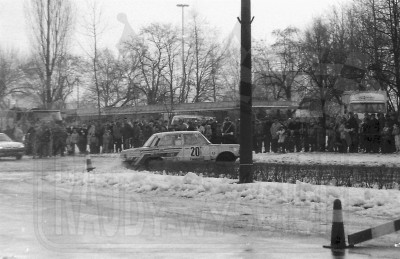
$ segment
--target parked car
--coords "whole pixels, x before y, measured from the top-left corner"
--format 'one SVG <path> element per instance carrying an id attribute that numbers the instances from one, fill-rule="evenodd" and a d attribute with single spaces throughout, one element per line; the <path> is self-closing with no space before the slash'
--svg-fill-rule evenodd
<path id="1" fill-rule="evenodd" d="M 145 143 L 143 147 L 124 150 L 121 152 L 120 156 L 123 162 L 126 162 L 135 168 L 142 166 L 148 167 L 153 162 L 167 161 L 180 162 L 200 161 L 221 162 L 234 162 L 239 156 L 239 144 L 212 144 L 204 135 L 197 131 L 175 131 L 171 132 L 165 132 L 153 134 Z"/>
<path id="2" fill-rule="evenodd" d="M 25 151 L 25 147 L 24 144 L 12 140 L 10 137 L 3 133 L 0 133 L 0 157 L 14 157 L 18 160 L 22 158 Z"/>

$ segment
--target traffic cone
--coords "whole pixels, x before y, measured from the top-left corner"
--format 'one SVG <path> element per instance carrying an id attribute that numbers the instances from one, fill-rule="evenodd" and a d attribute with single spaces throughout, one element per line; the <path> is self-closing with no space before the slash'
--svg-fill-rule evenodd
<path id="1" fill-rule="evenodd" d="M 337 198 L 334 202 L 333 211 L 332 227 L 331 234 L 331 242 L 330 246 L 323 246 L 324 248 L 339 249 L 343 249 L 351 247 L 346 245 L 346 241 L 345 237 L 343 220 L 342 209 L 341 201 Z"/>
<path id="2" fill-rule="evenodd" d="M 96 168 L 94 167 L 93 166 L 91 160 L 90 154 L 87 154 L 86 157 L 86 171 L 89 172 L 93 170 L 94 169 Z"/>

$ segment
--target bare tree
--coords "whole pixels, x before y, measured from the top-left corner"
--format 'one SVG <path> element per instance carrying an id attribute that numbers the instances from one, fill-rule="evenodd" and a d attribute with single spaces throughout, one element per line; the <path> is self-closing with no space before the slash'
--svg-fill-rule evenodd
<path id="1" fill-rule="evenodd" d="M 65 109 L 67 101 L 74 91 L 74 87 L 79 83 L 80 79 L 79 79 L 82 75 L 82 68 L 84 63 L 83 59 L 77 56 L 70 55 L 66 55 L 62 60 L 60 60 L 56 67 L 54 79 L 58 86 L 57 90 L 53 95 L 54 104 L 54 108 Z"/>
<path id="2" fill-rule="evenodd" d="M 301 85 L 304 78 L 301 75 L 301 50 L 299 40 L 299 29 L 292 27 L 287 27 L 286 29 L 273 31 L 273 35 L 277 38 L 270 48 L 269 48 L 263 44 L 259 44 L 255 51 L 256 52 L 254 60 L 255 68 L 255 84 L 259 87 L 265 88 L 266 96 L 273 96 L 274 99 L 278 100 L 282 99 L 287 100 L 292 100 L 292 94 L 296 86 Z"/>
<path id="3" fill-rule="evenodd" d="M 94 85 L 94 89 L 90 87 L 91 92 L 94 92 L 97 98 L 98 115 L 100 118 L 101 112 L 101 89 L 99 79 L 99 45 L 101 37 L 107 27 L 103 21 L 104 18 L 102 13 L 102 9 L 95 0 L 87 2 L 88 10 L 88 14 L 84 17 L 83 22 L 83 26 L 86 36 L 90 39 L 90 44 L 89 49 L 85 51 L 90 60 L 91 66 L 92 77 Z"/>
<path id="4" fill-rule="evenodd" d="M 5 49 L 0 49 L 0 107 L 6 107 L 5 98 L 9 97 L 15 94 L 25 94 L 29 93 L 29 88 L 23 84 L 24 75 L 22 67 L 22 62 L 18 55 L 17 51 L 13 49 L 3 50 Z"/>
<path id="5" fill-rule="evenodd" d="M 177 59 L 179 55 L 179 40 L 177 34 L 177 30 L 172 28 L 170 34 L 164 42 L 165 54 L 165 58 L 167 62 L 166 71 L 164 75 L 164 78 L 167 84 L 169 89 L 168 93 L 169 97 L 169 103 L 172 108 L 175 103 L 175 97 L 178 87 L 176 86 L 180 83 L 177 82 L 178 79 L 176 67 Z"/>
<path id="6" fill-rule="evenodd" d="M 214 100 L 216 99 L 216 92 L 218 73 L 224 56 L 219 44 L 216 40 L 217 38 L 217 34 L 216 30 L 207 25 L 206 21 L 200 17 L 197 13 L 192 13 L 192 21 L 189 40 L 188 66 L 190 69 L 188 75 L 188 85 L 194 85 L 192 102 L 198 102 Z"/>
<path id="7" fill-rule="evenodd" d="M 121 96 L 124 96 L 124 100 L 121 104 L 121 106 L 128 104 L 135 105 L 135 106 L 142 102 L 143 102 L 140 90 L 140 80 L 141 76 L 140 69 L 140 59 L 136 52 L 126 52 L 121 60 L 118 60 L 118 64 L 123 76 L 124 82 L 124 87 L 120 87 Z M 122 45 L 128 44 L 125 41 Z M 121 93 L 125 90 L 124 94 Z"/>
<path id="8" fill-rule="evenodd" d="M 400 106 L 400 25 L 400 2 L 397 0 L 356 0 L 355 5 L 359 10 L 358 15 L 362 24 L 363 32 L 366 38 L 365 45 L 369 49 L 368 53 L 372 61 L 371 69 L 374 74 L 374 76 L 388 93 L 391 98 L 391 106 L 393 110 L 398 110 Z"/>
<path id="9" fill-rule="evenodd" d="M 33 39 L 32 44 L 33 49 L 36 60 L 37 72 L 42 83 L 43 90 L 44 104 L 46 108 L 51 109 L 53 105 L 54 99 L 58 92 L 63 91 L 62 86 L 53 81 L 53 74 L 57 65 L 66 55 L 74 23 L 72 6 L 70 0 L 33 0 L 28 2 L 26 12 L 29 20 L 28 24 L 32 26 Z"/>
<path id="10" fill-rule="evenodd" d="M 221 93 L 217 94 L 215 99 L 225 101 L 239 101 L 239 94 L 240 72 L 240 50 L 230 45 L 224 54 L 225 56 L 222 63 L 220 73 L 222 83 L 221 83 L 224 88 Z"/>
<path id="11" fill-rule="evenodd" d="M 343 55 L 334 51 L 338 49 L 335 46 L 336 42 L 333 38 L 332 29 L 327 22 L 321 18 L 316 18 L 313 22 L 309 29 L 305 30 L 305 36 L 302 43 L 302 70 L 306 75 L 308 79 L 308 86 L 305 90 L 308 94 L 309 97 L 313 98 L 319 107 L 322 114 L 322 125 L 324 132 L 324 137 L 326 133 L 327 109 L 327 104 L 333 97 L 333 91 L 335 88 L 335 84 L 341 72 L 336 70 L 336 64 L 341 63 Z"/>
<path id="12" fill-rule="evenodd" d="M 138 58 L 141 76 L 140 75 L 141 82 L 139 88 L 140 92 L 145 96 L 146 96 L 147 104 L 165 103 L 168 96 L 171 92 L 171 81 L 168 81 L 168 72 L 171 76 L 171 49 L 168 51 L 174 38 L 176 38 L 176 31 L 170 24 L 152 24 L 143 28 L 137 37 L 126 43 L 126 51 L 131 52 Z"/>
<path id="13" fill-rule="evenodd" d="M 88 88 L 89 94 L 86 98 L 94 102 L 99 102 L 101 107 L 116 107 L 123 106 L 130 102 L 134 99 L 134 92 L 135 88 L 131 84 L 135 82 L 127 70 L 126 64 L 121 60 L 118 59 L 113 52 L 108 49 L 99 50 L 97 54 L 96 66 L 97 74 L 97 87 L 95 84 L 91 84 Z M 95 96 L 91 95 L 94 92 L 99 94 Z M 93 71 L 90 71 L 91 74 Z"/>

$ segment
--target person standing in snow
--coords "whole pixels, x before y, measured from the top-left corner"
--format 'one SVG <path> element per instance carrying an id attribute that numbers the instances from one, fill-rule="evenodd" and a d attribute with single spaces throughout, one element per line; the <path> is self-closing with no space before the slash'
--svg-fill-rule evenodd
<path id="1" fill-rule="evenodd" d="M 106 129 L 103 134 L 102 138 L 103 142 L 103 148 L 102 153 L 110 153 L 110 143 L 112 140 L 112 134 L 110 130 L 108 129 Z"/>
<path id="2" fill-rule="evenodd" d="M 286 143 L 287 133 L 284 126 L 281 125 L 276 133 L 278 136 L 278 152 L 282 153 L 286 153 Z"/>
<path id="3" fill-rule="evenodd" d="M 16 125 L 14 129 L 13 136 L 14 136 L 14 140 L 17 142 L 19 142 L 23 143 L 24 134 L 20 126 L 21 125 Z"/>
<path id="4" fill-rule="evenodd" d="M 358 135 L 359 125 L 357 119 L 352 112 L 349 112 L 349 116 L 347 121 L 345 125 L 345 127 L 350 136 L 351 140 L 350 146 L 349 147 L 349 151 L 350 153 L 354 153 L 358 152 Z"/>
<path id="5" fill-rule="evenodd" d="M 235 138 L 235 125 L 231 122 L 229 117 L 226 117 L 224 122 L 222 126 L 222 140 L 223 144 L 234 144 L 236 143 Z"/>
<path id="6" fill-rule="evenodd" d="M 399 153 L 400 151 L 400 130 L 398 124 L 394 124 L 393 126 L 393 130 L 392 133 L 394 137 L 396 152 L 397 153 Z"/>
<path id="7" fill-rule="evenodd" d="M 78 145 L 79 141 L 79 134 L 77 129 L 75 127 L 72 131 L 72 132 L 70 136 L 70 154 L 73 155 L 75 154 L 75 146 Z"/>
<path id="8" fill-rule="evenodd" d="M 124 118 L 124 123 L 123 121 L 121 128 L 122 142 L 123 150 L 128 149 L 131 147 L 130 142 L 131 144 L 131 140 L 133 133 L 133 129 L 131 124 L 128 120 L 128 118 Z"/>
<path id="9" fill-rule="evenodd" d="M 135 148 L 140 147 L 142 143 L 141 143 L 140 139 L 141 129 L 138 121 L 135 121 L 133 126 L 132 129 L 133 147 Z"/>
<path id="10" fill-rule="evenodd" d="M 371 115 L 368 126 L 369 134 L 370 138 L 371 152 L 374 153 L 379 153 L 380 145 L 380 128 L 379 121 L 376 117 L 375 114 L 371 114 Z"/>
<path id="11" fill-rule="evenodd" d="M 278 136 L 277 132 L 280 128 L 282 126 L 278 119 L 274 119 L 274 121 L 271 126 L 270 130 L 271 134 L 271 150 L 276 153 L 278 150 Z"/>
<path id="12" fill-rule="evenodd" d="M 264 153 L 271 152 L 271 131 L 270 131 L 272 124 L 272 120 L 271 122 L 270 118 L 266 117 L 264 122 L 263 125 L 263 134 L 264 140 L 263 138 L 264 149 Z"/>
<path id="13" fill-rule="evenodd" d="M 262 142 L 264 137 L 263 136 L 263 128 L 262 123 L 258 120 L 257 119 L 254 123 L 253 143 L 253 149 L 255 152 L 256 153 L 261 153 L 262 151 Z"/>
<path id="14" fill-rule="evenodd" d="M 113 139 L 115 146 L 115 152 L 118 153 L 122 151 L 122 135 L 121 131 L 122 127 L 120 122 L 118 121 L 117 121 L 112 128 L 113 135 Z"/>
<path id="15" fill-rule="evenodd" d="M 78 145 L 77 144 L 80 153 L 83 154 L 85 154 L 87 150 L 87 140 L 88 130 L 86 124 L 83 124 L 81 128 L 78 131 L 79 136 Z"/>
<path id="16" fill-rule="evenodd" d="M 381 146 L 382 150 L 381 153 L 388 154 L 386 153 L 391 153 L 391 142 L 392 134 L 391 129 L 388 122 L 385 122 L 384 128 L 382 130 L 381 142 Z"/>

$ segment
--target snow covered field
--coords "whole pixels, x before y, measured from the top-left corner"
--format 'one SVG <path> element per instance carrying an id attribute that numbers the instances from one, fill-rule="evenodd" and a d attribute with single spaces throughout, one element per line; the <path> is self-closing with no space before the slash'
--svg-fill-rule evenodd
<path id="1" fill-rule="evenodd" d="M 341 199 L 343 208 L 349 212 L 374 217 L 393 217 L 400 216 L 400 192 L 396 190 L 384 190 L 342 187 L 313 185 L 297 181 L 296 184 L 261 182 L 249 184 L 236 184 L 237 180 L 222 178 L 205 178 L 190 172 L 183 176 L 162 175 L 146 171 L 139 172 L 115 167 L 112 171 L 99 169 L 91 173 L 64 172 L 47 175 L 45 179 L 49 181 L 74 186 L 90 186 L 125 190 L 140 193 L 151 193 L 163 196 L 172 196 L 202 200 L 212 200 L 223 204 L 234 201 L 249 202 L 260 204 L 290 204 L 294 206 L 302 206 L 314 209 L 329 208 L 335 199 Z"/>
<path id="2" fill-rule="evenodd" d="M 400 218 L 400 191 L 313 185 L 300 182 L 294 184 L 257 182 L 250 184 L 237 184 L 235 180 L 223 178 L 208 178 L 191 173 L 181 176 L 173 176 L 143 171 L 135 171 L 123 168 L 115 154 L 92 156 L 92 161 L 96 169 L 90 173 L 85 172 L 85 156 L 50 159 L 14 161 L 10 160 L 0 161 L 4 171 L 0 173 L 2 185 L 1 210 L 0 220 L 2 229 L 9 230 L 0 240 L 7 241 L 10 237 L 26 246 L 27 238 L 26 229 L 30 229 L 30 234 L 42 240 L 39 244 L 48 246 L 59 252 L 70 249 L 88 252 L 75 258 L 90 258 L 91 253 L 102 251 L 103 256 L 108 251 L 114 251 L 111 257 L 125 257 L 132 254 L 125 254 L 120 251 L 135 253 L 148 251 L 152 254 L 139 254 L 153 259 L 152 253 L 158 254 L 158 258 L 209 258 L 210 254 L 215 258 L 267 258 L 266 254 L 274 254 L 273 258 L 326 258 L 327 252 L 320 247 L 330 243 L 330 237 L 333 200 L 341 199 L 346 235 Z M 254 161 L 296 163 L 358 163 L 372 165 L 399 165 L 399 159 L 394 155 L 301 153 L 297 154 L 254 154 Z M 400 250 L 393 245 L 400 242 L 400 234 L 396 233 L 360 244 L 361 249 L 349 251 L 346 258 L 398 258 Z M 28 250 L 13 246 L 0 246 L 0 251 L 9 251 L 1 256 L 14 256 L 18 258 L 36 258 L 29 255 L 54 255 L 38 248 Z M 17 228 L 14 220 L 25 216 L 20 202 L 29 207 L 29 197 L 34 206 L 31 213 L 37 212 L 36 227 L 24 225 L 25 235 Z M 61 254 L 66 258 L 72 254 Z M 11 196 L 14 190 L 17 196 Z"/>

